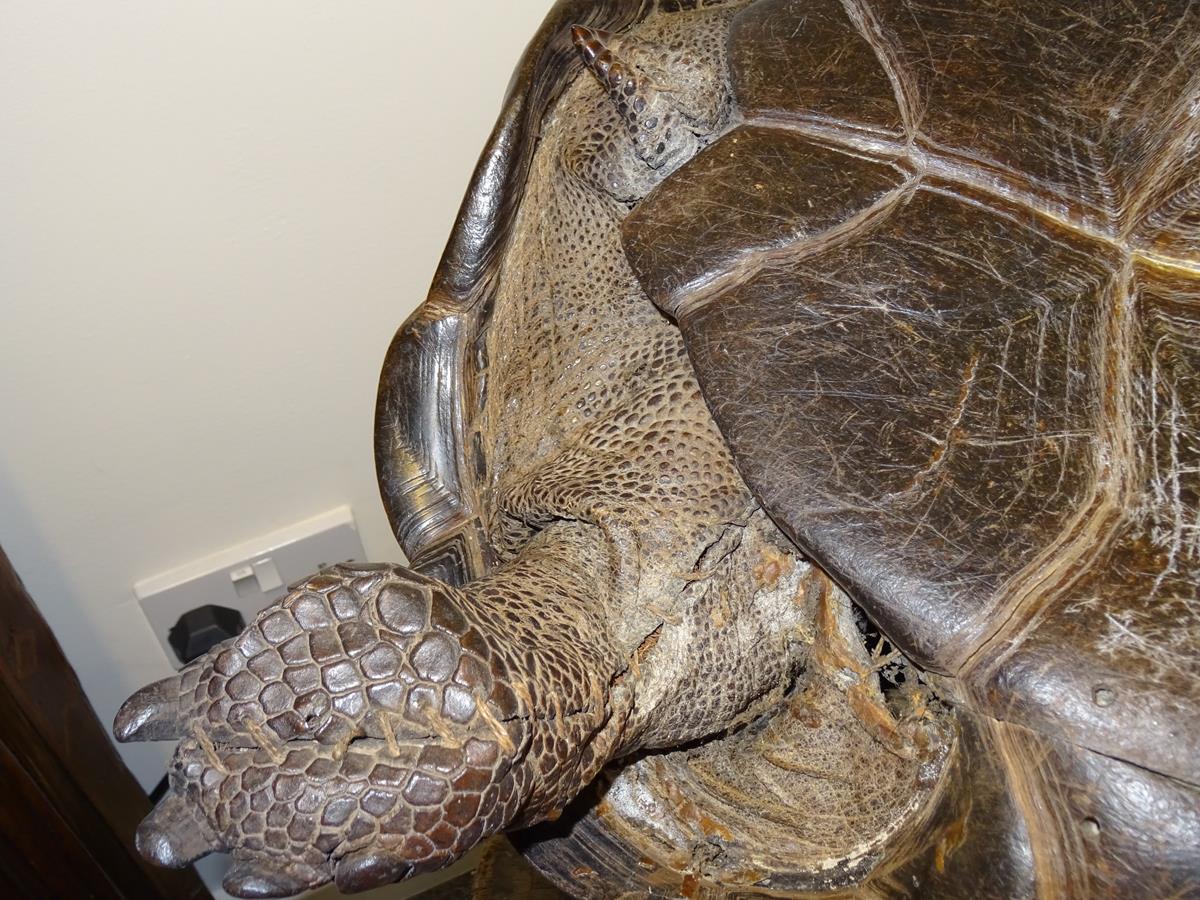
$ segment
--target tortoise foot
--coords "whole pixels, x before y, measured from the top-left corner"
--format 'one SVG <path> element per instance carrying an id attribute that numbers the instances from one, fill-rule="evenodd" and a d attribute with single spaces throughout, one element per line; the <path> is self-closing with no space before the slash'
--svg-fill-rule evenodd
<path id="1" fill-rule="evenodd" d="M 230 894 L 246 897 L 286 896 L 334 880 L 346 891 L 364 890 L 448 864 L 484 837 L 509 823 L 528 795 L 532 774 L 527 761 L 532 726 L 525 680 L 516 677 L 502 642 L 471 618 L 462 592 L 398 567 L 339 566 L 310 578 L 261 614 L 240 636 L 214 648 L 180 673 L 137 692 L 120 710 L 113 729 L 119 741 L 181 737 L 171 767 L 171 789 L 138 829 L 138 851 L 159 864 L 179 868 L 212 851 L 233 851 L 237 863 L 224 882 Z"/>

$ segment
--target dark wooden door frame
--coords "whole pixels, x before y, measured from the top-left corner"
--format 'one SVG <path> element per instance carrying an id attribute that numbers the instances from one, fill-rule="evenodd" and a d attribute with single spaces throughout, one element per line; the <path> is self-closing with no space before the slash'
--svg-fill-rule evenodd
<path id="1" fill-rule="evenodd" d="M 146 864 L 131 846 L 137 824 L 150 808 L 149 801 L 118 756 L 56 640 L 0 548 L 0 896 L 15 898 L 138 898 L 170 900 L 209 900 L 208 892 L 193 870 L 168 871 Z"/>

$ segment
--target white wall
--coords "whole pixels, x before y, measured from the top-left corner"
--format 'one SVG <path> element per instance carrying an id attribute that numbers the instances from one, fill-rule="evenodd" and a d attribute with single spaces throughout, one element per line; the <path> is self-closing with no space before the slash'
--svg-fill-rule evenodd
<path id="1" fill-rule="evenodd" d="M 440 2 L 436 0 L 0 0 L 0 542 L 54 629 L 105 724 L 130 691 L 171 671 L 131 592 L 133 581 L 340 504 L 353 505 L 369 557 L 399 559 L 374 484 L 371 433 L 376 374 L 391 333 L 424 295 L 472 167 L 495 118 L 511 70 L 551 0 Z M 122 746 L 126 761 L 147 787 L 159 779 L 169 745 Z"/>

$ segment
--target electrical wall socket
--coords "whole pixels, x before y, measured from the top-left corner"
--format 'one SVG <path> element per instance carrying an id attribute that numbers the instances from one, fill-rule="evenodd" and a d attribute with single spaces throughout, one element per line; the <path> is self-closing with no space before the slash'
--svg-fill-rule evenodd
<path id="1" fill-rule="evenodd" d="M 362 561 L 366 558 L 350 507 L 343 506 L 136 583 L 134 591 L 144 612 L 170 661 L 178 669 L 183 664 L 168 640 L 168 633 L 183 614 L 197 607 L 213 604 L 238 610 L 248 624 L 262 608 L 286 594 L 286 586 L 314 573 L 323 566 L 350 560 Z"/>

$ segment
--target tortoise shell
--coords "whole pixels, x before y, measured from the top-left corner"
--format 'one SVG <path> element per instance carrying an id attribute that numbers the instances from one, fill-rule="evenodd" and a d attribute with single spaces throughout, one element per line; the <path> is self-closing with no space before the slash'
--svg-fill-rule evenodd
<path id="1" fill-rule="evenodd" d="M 1185 3 L 974 2 L 959 8 L 901 0 L 757 0 L 734 16 L 727 52 L 735 109 L 731 128 L 637 203 L 621 228 L 626 255 L 647 296 L 679 325 L 710 409 L 750 489 L 784 532 L 846 591 L 961 712 L 956 761 L 921 819 L 873 855 L 870 866 L 792 882 L 748 879 L 739 890 L 708 888 L 697 863 L 656 851 L 651 826 L 612 808 L 586 806 L 523 840 L 529 857 L 579 895 L 754 896 L 780 890 L 872 896 L 1162 896 L 1200 891 L 1200 337 L 1200 11 Z M 470 430 L 491 277 L 520 196 L 541 119 L 578 70 L 563 33 L 577 21 L 618 32 L 643 14 L 639 3 L 559 3 L 527 53 L 426 305 L 399 332 L 381 380 L 378 437 L 381 485 L 397 533 L 417 568 L 460 582 L 487 570 Z"/>
<path id="2" fill-rule="evenodd" d="M 1200 308 L 1200 19 L 1181 5 L 1090 4 L 1086 18 L 1071 4 L 994 4 L 960 13 L 916 3 L 864 3 L 857 20 L 838 2 L 756 2 L 737 19 L 730 38 L 732 78 L 745 121 L 649 195 L 623 224 L 627 255 L 651 299 L 678 321 L 711 408 L 750 486 L 788 534 L 847 589 L 913 660 L 962 682 L 958 688 L 989 714 L 1193 783 L 1200 780 L 1197 577 L 1200 572 L 1197 312 Z"/>

